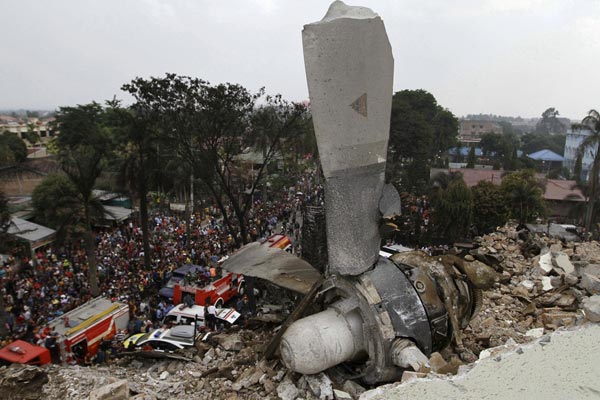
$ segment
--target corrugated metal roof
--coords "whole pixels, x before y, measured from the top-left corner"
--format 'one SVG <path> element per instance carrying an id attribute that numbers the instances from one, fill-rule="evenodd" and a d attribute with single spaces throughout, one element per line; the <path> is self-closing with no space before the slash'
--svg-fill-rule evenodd
<path id="1" fill-rule="evenodd" d="M 10 226 L 8 230 L 8 233 L 16 236 L 21 239 L 28 241 L 34 246 L 42 242 L 46 243 L 53 240 L 56 231 L 50 228 L 16 217 L 12 217 Z"/>
<path id="2" fill-rule="evenodd" d="M 532 153 L 527 156 L 528 157 L 534 160 L 541 161 L 562 162 L 564 158 L 561 156 L 548 149 L 545 149 Z"/>

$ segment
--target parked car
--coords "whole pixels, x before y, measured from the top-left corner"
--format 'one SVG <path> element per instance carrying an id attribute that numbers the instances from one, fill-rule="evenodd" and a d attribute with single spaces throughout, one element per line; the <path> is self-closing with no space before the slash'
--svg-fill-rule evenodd
<path id="1" fill-rule="evenodd" d="M 194 306 L 189 307 L 184 304 L 179 304 L 172 309 L 163 319 L 163 324 L 184 325 L 192 325 L 196 319 L 198 324 L 197 329 L 205 329 L 204 306 L 192 305 Z M 217 308 L 216 318 L 221 322 L 222 321 L 232 324 L 236 322 L 241 314 L 232 308 Z"/>
<path id="2" fill-rule="evenodd" d="M 151 332 L 132 335 L 124 341 L 124 345 L 127 350 L 132 345 L 136 348 L 150 348 L 154 350 L 172 351 L 194 346 L 194 333 L 197 340 L 201 334 L 193 325 L 179 325 L 169 329 L 157 329 Z"/>

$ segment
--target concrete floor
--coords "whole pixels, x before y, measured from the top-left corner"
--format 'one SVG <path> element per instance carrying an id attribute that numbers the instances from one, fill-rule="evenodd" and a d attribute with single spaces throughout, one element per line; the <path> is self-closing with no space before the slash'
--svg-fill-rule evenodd
<path id="1" fill-rule="evenodd" d="M 512 350 L 497 357 L 493 356 L 479 361 L 469 372 L 447 379 L 426 379 L 416 380 L 393 387 L 382 387 L 363 393 L 360 400 L 390 399 L 446 400 L 451 399 L 484 399 L 488 400 L 501 399 L 547 400 L 552 399 L 600 399 L 600 324 L 590 324 L 573 331 L 561 331 L 530 344 L 520 346 L 518 351 Z"/>

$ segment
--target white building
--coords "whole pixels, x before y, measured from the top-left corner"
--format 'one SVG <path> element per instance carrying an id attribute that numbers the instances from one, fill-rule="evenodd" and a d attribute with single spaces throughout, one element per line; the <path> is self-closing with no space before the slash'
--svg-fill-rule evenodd
<path id="1" fill-rule="evenodd" d="M 584 127 L 579 127 L 577 128 L 572 128 L 567 131 L 564 153 L 563 167 L 567 168 L 571 174 L 573 173 L 576 161 L 578 155 L 579 147 L 585 138 L 591 134 L 591 130 Z M 584 156 L 582 160 L 582 174 L 581 178 L 587 178 L 592 163 L 596 153 L 596 148 L 589 147 L 585 149 Z"/>

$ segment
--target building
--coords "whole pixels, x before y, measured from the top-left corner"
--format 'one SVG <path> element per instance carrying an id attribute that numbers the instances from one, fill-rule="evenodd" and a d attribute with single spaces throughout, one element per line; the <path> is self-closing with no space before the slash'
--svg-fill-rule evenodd
<path id="1" fill-rule="evenodd" d="M 584 139 L 591 134 L 590 129 L 583 127 L 573 127 L 567 131 L 563 158 L 563 167 L 567 168 L 570 174 L 573 174 L 580 146 Z M 581 179 L 587 179 L 588 174 L 596 152 L 596 148 L 586 148 L 582 161 L 582 168 Z"/>
<path id="2" fill-rule="evenodd" d="M 479 120 L 460 120 L 459 141 L 466 144 L 473 143 L 479 143 L 483 134 L 488 133 L 502 134 L 503 130 L 502 126 L 495 122 Z"/>
<path id="3" fill-rule="evenodd" d="M 40 143 L 44 144 L 56 134 L 50 125 L 53 118 L 42 119 L 34 118 L 21 119 L 10 116 L 0 115 L 0 134 L 6 131 L 16 133 L 21 139 L 25 139 L 25 134 L 30 131 L 36 133 L 40 139 Z"/>
<path id="4" fill-rule="evenodd" d="M 578 208 L 585 203 L 586 199 L 575 181 L 571 180 L 545 179 L 544 174 L 536 174 L 537 179 L 541 180 L 544 184 L 544 192 L 543 197 L 548 208 L 548 216 L 556 221 L 576 221 Z M 489 182 L 495 185 L 500 185 L 504 177 L 508 172 L 500 170 L 476 169 L 455 169 L 451 168 L 445 169 L 438 169 L 432 168 L 430 171 L 430 177 L 432 178 L 439 173 L 445 173 L 458 172 L 462 174 L 463 180 L 468 187 L 472 187 L 483 181 Z"/>

